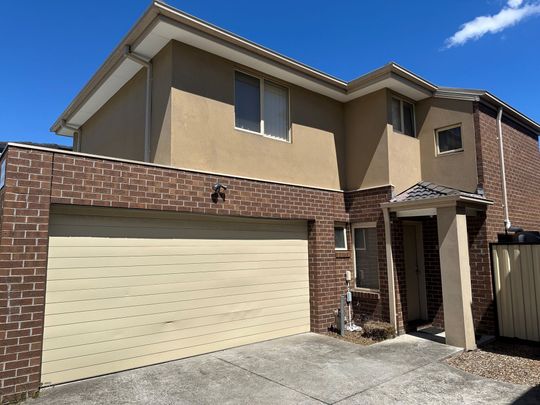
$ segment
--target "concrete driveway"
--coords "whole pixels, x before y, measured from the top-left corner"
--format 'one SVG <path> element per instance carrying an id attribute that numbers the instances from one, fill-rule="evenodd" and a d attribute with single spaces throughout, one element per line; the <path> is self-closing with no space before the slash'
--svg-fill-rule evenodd
<path id="1" fill-rule="evenodd" d="M 455 369 L 439 361 L 460 349 L 407 335 L 368 347 L 360 346 L 324 336 L 308 333 L 153 366 L 44 389 L 38 399 L 28 401 L 30 405 L 47 404 L 63 405 L 68 404 L 233 404 L 387 404 L 391 403 L 418 404 L 434 403 L 449 404 L 479 404 L 538 403 L 540 395 L 527 387 L 503 383 L 474 376 Z"/>

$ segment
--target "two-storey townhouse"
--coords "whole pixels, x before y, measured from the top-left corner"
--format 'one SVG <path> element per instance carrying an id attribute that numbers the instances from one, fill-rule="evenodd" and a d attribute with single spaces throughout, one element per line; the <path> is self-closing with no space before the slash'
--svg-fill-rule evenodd
<path id="1" fill-rule="evenodd" d="M 334 322 L 347 271 L 353 274 L 353 310 L 356 320 L 373 319 L 391 322 L 400 333 L 428 324 L 445 329 L 448 344 L 474 349 L 476 333 L 496 334 L 496 321 L 488 245 L 511 224 L 531 230 L 540 228 L 540 210 L 534 199 L 540 194 L 539 125 L 488 92 L 438 87 L 393 62 L 347 83 L 163 4 L 154 2 L 51 128 L 59 135 L 73 136 L 74 152 L 11 144 L 1 157 L 5 184 L 0 191 L 2 238 L 0 242 L 3 287 L 1 320 L 6 331 L 2 357 L 2 388 L 5 398 L 33 392 L 41 386 L 123 370 L 306 331 L 326 331 Z"/>

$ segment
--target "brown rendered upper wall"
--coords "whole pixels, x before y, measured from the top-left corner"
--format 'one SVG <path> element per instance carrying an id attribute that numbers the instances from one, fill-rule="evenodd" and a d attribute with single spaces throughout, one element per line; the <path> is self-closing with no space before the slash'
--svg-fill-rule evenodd
<path id="1" fill-rule="evenodd" d="M 82 126 L 81 152 L 100 155 L 140 161 L 144 160 L 145 97 L 146 72 L 143 68 Z M 162 164 L 171 164 L 170 146 L 170 94 L 172 67 L 171 55 L 172 55 L 170 43 L 153 58 L 152 124 L 151 161 Z"/>
<path id="2" fill-rule="evenodd" d="M 290 101 L 291 143 L 285 142 L 234 129 L 234 70 L 252 71 L 230 61 L 181 43 L 173 42 L 172 134 L 172 162 L 173 166 L 240 176 L 333 189 L 340 189 L 345 185 L 343 169 L 338 163 L 344 161 L 343 155 L 344 145 L 343 104 L 296 86 L 284 83 L 289 89 Z M 253 71 L 258 78 L 264 76 Z"/>
<path id="3" fill-rule="evenodd" d="M 422 180 L 471 192 L 475 191 L 478 183 L 476 159 L 476 153 L 472 102 L 437 98 L 430 98 L 416 103 L 416 121 L 421 157 L 421 174 Z M 449 126 L 461 123 L 463 151 L 441 155 L 437 154 L 435 130 L 441 128 Z"/>
<path id="4" fill-rule="evenodd" d="M 389 129 L 387 117 L 387 91 L 383 89 L 349 102 L 345 104 L 345 125 L 346 133 L 345 144 L 346 190 L 353 190 L 390 184 L 388 142 L 388 133 Z"/>
<path id="5" fill-rule="evenodd" d="M 291 143 L 284 142 L 234 129 L 234 71 L 238 69 L 262 76 L 243 66 L 173 40 L 154 59 L 153 101 L 151 162 L 197 170 L 321 188 L 352 190 L 393 185 L 396 194 L 422 180 L 474 192 L 478 183 L 472 102 L 430 98 L 415 103 L 416 113 L 417 139 L 393 132 L 389 112 L 390 90 L 383 89 L 344 104 L 302 88 L 284 83 L 290 89 Z M 83 125 L 81 152 L 136 160 L 144 160 L 144 115 L 145 73 L 144 68 Z M 464 151 L 441 156 L 436 156 L 435 129 L 461 123 Z"/>

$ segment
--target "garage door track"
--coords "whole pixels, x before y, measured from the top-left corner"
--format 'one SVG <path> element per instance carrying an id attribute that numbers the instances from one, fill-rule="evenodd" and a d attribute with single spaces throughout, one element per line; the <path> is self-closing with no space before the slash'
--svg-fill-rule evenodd
<path id="1" fill-rule="evenodd" d="M 474 376 L 453 368 L 440 361 L 446 357 L 455 353 L 460 349 L 407 335 L 371 346 L 360 346 L 317 334 L 308 333 L 250 345 L 176 361 L 44 389 L 38 399 L 29 401 L 31 405 L 52 404 L 58 405 L 73 404 L 261 404 L 360 404 L 417 403 L 472 404 L 537 403 L 540 399 L 538 392 L 528 387 L 503 383 Z"/>

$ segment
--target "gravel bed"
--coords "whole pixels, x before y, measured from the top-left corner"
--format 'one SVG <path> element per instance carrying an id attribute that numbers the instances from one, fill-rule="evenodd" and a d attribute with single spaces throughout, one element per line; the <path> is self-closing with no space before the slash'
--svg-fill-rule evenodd
<path id="1" fill-rule="evenodd" d="M 518 341 L 500 340 L 487 344 L 476 350 L 459 354 L 446 360 L 450 365 L 476 375 L 510 383 L 533 386 L 540 385 L 540 345 Z"/>
<path id="2" fill-rule="evenodd" d="M 346 331 L 345 336 L 341 336 L 339 333 L 333 332 L 326 332 L 321 334 L 328 336 L 353 343 L 362 345 L 366 346 L 378 342 L 369 338 L 364 337 L 360 332 L 356 332 Z"/>

